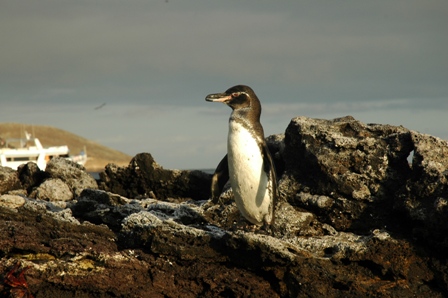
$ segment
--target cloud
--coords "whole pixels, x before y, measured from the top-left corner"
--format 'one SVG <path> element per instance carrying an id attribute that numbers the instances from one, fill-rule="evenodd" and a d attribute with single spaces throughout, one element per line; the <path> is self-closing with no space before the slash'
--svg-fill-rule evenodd
<path id="1" fill-rule="evenodd" d="M 118 1 L 112 2 L 97 1 L 95 6 L 86 1 L 78 3 L 50 1 L 47 11 L 31 1 L 27 9 L 9 3 L 3 11 L 1 25 L 4 39 L 0 67 L 6 70 L 1 77 L 5 90 L 13 89 L 10 93 L 23 92 L 28 96 L 43 88 L 77 90 L 76 94 L 65 99 L 90 100 L 89 93 L 101 98 L 114 97 L 142 100 L 145 96 L 159 102 L 164 95 L 180 95 L 171 90 L 185 87 L 186 83 L 197 85 L 213 80 L 268 85 L 288 99 L 287 92 L 280 92 L 284 88 L 300 91 L 305 99 L 363 99 L 418 96 L 430 91 L 435 96 L 447 95 L 447 85 L 433 83 L 448 73 L 447 52 L 448 46 L 442 24 L 441 15 L 428 4 L 386 5 L 356 4 L 341 7 L 330 2 L 324 4 L 302 3 L 276 5 L 263 2 L 260 8 L 242 4 L 207 5 L 204 1 L 195 5 L 179 3 L 146 4 L 140 1 L 131 1 L 127 6 Z"/>

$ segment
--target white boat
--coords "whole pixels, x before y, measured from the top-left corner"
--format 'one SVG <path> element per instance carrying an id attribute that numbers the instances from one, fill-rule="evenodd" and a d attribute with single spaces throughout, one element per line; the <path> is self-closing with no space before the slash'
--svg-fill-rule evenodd
<path id="1" fill-rule="evenodd" d="M 80 153 L 79 155 L 71 156 L 69 153 L 69 148 L 65 145 L 61 146 L 43 147 L 38 138 L 31 138 L 30 134 L 26 133 L 26 139 L 12 139 L 0 140 L 0 165 L 4 167 L 9 167 L 16 170 L 21 165 L 30 162 L 36 163 L 41 170 L 45 170 L 47 162 L 53 158 L 58 157 L 62 157 L 73 161 L 84 166 L 87 160 L 87 155 L 85 151 Z"/>

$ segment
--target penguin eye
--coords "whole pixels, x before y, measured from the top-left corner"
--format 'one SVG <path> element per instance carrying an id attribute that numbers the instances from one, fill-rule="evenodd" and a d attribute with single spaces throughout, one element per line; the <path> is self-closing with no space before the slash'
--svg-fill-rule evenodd
<path id="1" fill-rule="evenodd" d="M 241 94 L 239 92 L 235 92 L 231 94 L 232 98 L 235 98 L 239 96 Z"/>

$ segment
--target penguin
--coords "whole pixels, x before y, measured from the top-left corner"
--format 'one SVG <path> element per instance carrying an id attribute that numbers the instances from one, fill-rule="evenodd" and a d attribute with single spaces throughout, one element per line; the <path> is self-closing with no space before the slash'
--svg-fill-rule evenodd
<path id="1" fill-rule="evenodd" d="M 227 142 L 227 154 L 218 165 L 212 178 L 211 188 L 212 200 L 217 200 L 228 179 L 234 194 L 236 204 L 240 212 L 246 220 L 257 226 L 263 226 L 266 230 L 271 229 L 274 223 L 274 210 L 277 197 L 277 183 L 274 163 L 264 137 L 263 127 L 260 122 L 261 106 L 259 99 L 250 87 L 243 85 L 237 85 L 222 93 L 208 94 L 204 100 L 211 102 L 220 102 L 229 106 L 232 110 L 229 120 L 229 128 Z"/>

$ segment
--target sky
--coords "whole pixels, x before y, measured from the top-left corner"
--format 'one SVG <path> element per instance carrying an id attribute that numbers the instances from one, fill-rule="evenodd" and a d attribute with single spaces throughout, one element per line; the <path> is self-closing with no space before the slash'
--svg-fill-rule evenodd
<path id="1" fill-rule="evenodd" d="M 222 104 L 205 102 L 206 94 L 222 92 L 234 85 L 243 84 L 252 87 L 262 103 L 263 110 L 261 120 L 266 135 L 283 133 L 292 118 L 299 116 L 328 119 L 350 115 L 363 122 L 398 125 L 448 140 L 448 0 L 311 1 L 278 1 L 140 0 L 0 0 L 0 121 L 55 126 L 133 156 L 141 152 L 149 152 L 163 168 L 193 169 L 214 168 L 225 154 L 230 108 Z"/>

